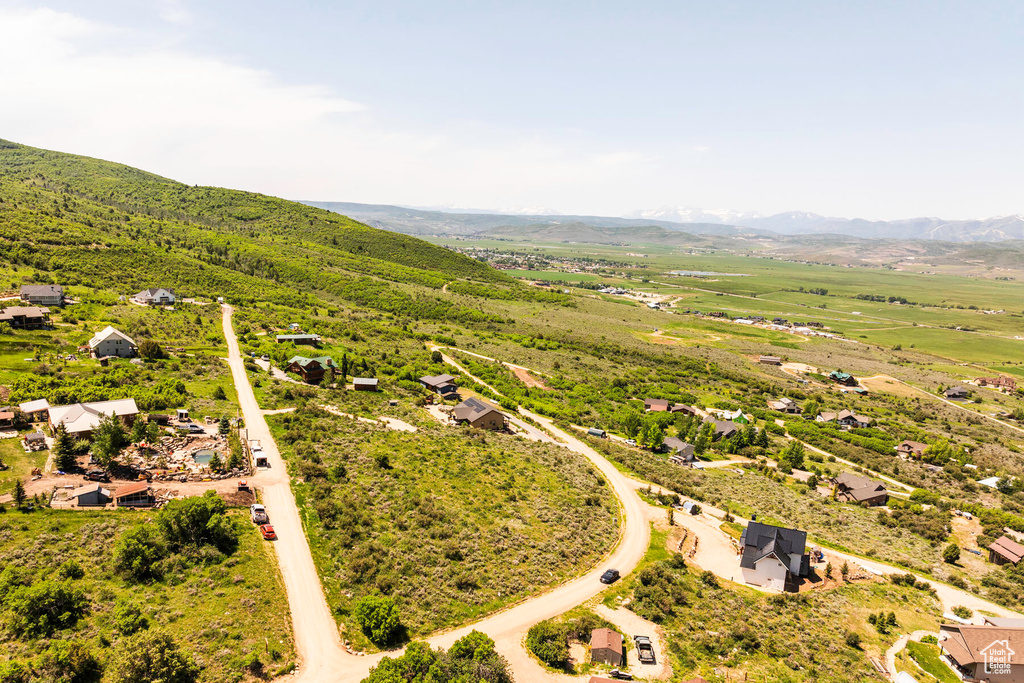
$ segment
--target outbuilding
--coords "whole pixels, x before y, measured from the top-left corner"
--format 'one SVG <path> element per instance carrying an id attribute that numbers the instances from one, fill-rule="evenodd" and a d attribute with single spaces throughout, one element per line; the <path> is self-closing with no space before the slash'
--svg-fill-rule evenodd
<path id="1" fill-rule="evenodd" d="M 603 663 L 615 666 L 621 666 L 624 661 L 623 657 L 624 651 L 623 636 L 614 630 L 607 628 L 599 628 L 592 631 L 591 644 L 591 662 L 596 663 Z"/>
<path id="2" fill-rule="evenodd" d="M 379 380 L 376 378 L 353 378 L 353 389 L 357 391 L 364 391 L 377 392 L 379 388 Z"/>
<path id="3" fill-rule="evenodd" d="M 111 499 L 111 492 L 107 489 L 103 488 L 99 483 L 94 483 L 83 486 L 73 490 L 69 496 L 76 506 L 81 507 L 101 507 L 107 505 Z"/>

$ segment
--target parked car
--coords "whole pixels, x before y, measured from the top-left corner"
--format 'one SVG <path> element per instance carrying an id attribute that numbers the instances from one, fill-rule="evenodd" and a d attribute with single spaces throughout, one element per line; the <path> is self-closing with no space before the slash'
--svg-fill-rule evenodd
<path id="1" fill-rule="evenodd" d="M 637 446 L 637 441 L 634 439 L 628 439 L 624 442 L 626 445 L 633 446 Z"/>
<path id="2" fill-rule="evenodd" d="M 255 503 L 251 505 L 250 510 L 252 522 L 258 525 L 263 525 L 269 523 L 269 517 L 264 506 L 261 504 Z"/>
<path id="3" fill-rule="evenodd" d="M 110 482 L 110 475 L 106 471 L 99 469 L 95 469 L 87 472 L 84 476 L 86 480 L 102 482 Z"/>
<path id="4" fill-rule="evenodd" d="M 620 572 L 616 569 L 608 569 L 601 575 L 600 580 L 603 583 L 608 584 L 612 584 L 620 578 Z"/>
<path id="5" fill-rule="evenodd" d="M 612 679 L 625 680 L 633 680 L 633 675 L 627 672 L 616 669 L 612 669 L 609 673 Z"/>
<path id="6" fill-rule="evenodd" d="M 277 536 L 272 525 L 268 524 L 262 524 L 259 528 L 262 535 L 265 540 L 276 540 Z"/>
<path id="7" fill-rule="evenodd" d="M 652 664 L 656 663 L 654 649 L 649 637 L 645 636 L 635 635 L 634 639 L 639 659 L 642 664 Z"/>

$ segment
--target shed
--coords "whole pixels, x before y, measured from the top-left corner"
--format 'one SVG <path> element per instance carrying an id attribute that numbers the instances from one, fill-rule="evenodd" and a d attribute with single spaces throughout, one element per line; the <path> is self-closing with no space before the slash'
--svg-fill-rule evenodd
<path id="1" fill-rule="evenodd" d="M 189 421 L 189 413 L 188 409 L 180 408 L 176 410 L 176 414 L 178 421 Z"/>
<path id="2" fill-rule="evenodd" d="M 1003 535 L 992 543 L 988 548 L 990 561 L 998 565 L 1011 564 L 1017 565 L 1024 557 L 1024 547 L 1019 544 L 1007 535 Z"/>
<path id="3" fill-rule="evenodd" d="M 684 501 L 682 505 L 683 511 L 691 515 L 696 515 L 699 511 L 699 507 L 694 501 L 688 500 Z"/>
<path id="4" fill-rule="evenodd" d="M 603 663 L 615 666 L 622 666 L 624 650 L 623 636 L 614 630 L 607 628 L 593 629 L 591 640 L 591 661 L 595 663 Z"/>
<path id="5" fill-rule="evenodd" d="M 104 506 L 110 502 L 111 498 L 111 492 L 103 487 L 98 482 L 80 487 L 72 491 L 69 497 L 78 507 L 95 507 Z"/>
<path id="6" fill-rule="evenodd" d="M 376 378 L 353 378 L 353 388 L 357 391 L 367 391 L 376 392 L 379 388 L 379 380 Z"/>
<path id="7" fill-rule="evenodd" d="M 598 428 L 590 428 L 586 431 L 588 435 L 602 438 L 608 437 L 606 431 Z"/>
<path id="8" fill-rule="evenodd" d="M 144 481 L 139 483 L 132 484 L 121 487 L 116 490 L 113 496 L 114 501 L 117 507 L 150 507 L 154 505 L 155 501 L 150 485 Z"/>

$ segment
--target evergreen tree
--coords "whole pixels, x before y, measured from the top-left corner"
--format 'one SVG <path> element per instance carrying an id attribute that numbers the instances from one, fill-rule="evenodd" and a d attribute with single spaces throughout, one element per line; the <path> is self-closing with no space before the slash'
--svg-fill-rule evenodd
<path id="1" fill-rule="evenodd" d="M 72 470 L 76 467 L 77 463 L 75 448 L 75 443 L 63 423 L 58 423 L 54 433 L 54 443 L 52 450 L 57 468 L 65 472 Z"/>
<path id="2" fill-rule="evenodd" d="M 16 507 L 20 509 L 23 507 L 26 499 L 26 493 L 24 485 L 20 479 L 16 479 L 14 484 L 13 497 Z"/>
<path id="3" fill-rule="evenodd" d="M 93 431 L 93 444 L 92 451 L 96 458 L 103 467 L 108 468 L 115 463 L 128 442 L 122 422 L 119 417 L 103 415 L 99 424 Z"/>

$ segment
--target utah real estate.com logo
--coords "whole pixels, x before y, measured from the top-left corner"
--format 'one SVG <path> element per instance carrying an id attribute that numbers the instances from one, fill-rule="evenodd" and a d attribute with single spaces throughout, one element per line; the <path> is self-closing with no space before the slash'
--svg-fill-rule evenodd
<path id="1" fill-rule="evenodd" d="M 1011 668 L 1010 659 L 1015 653 L 1009 646 L 1008 640 L 996 640 L 980 651 L 984 658 L 984 670 L 986 674 L 1007 674 L 1011 673 Z"/>

